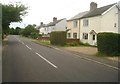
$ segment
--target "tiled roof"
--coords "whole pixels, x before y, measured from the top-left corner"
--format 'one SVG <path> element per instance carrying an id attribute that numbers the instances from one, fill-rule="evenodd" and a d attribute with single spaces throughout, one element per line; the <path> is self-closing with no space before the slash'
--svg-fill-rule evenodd
<path id="1" fill-rule="evenodd" d="M 105 7 L 96 8 L 95 10 L 91 11 L 90 11 L 81 18 L 84 18 L 92 17 L 100 15 L 106 11 L 114 5 L 116 4 L 110 4 L 112 5 L 103 6 Z"/>
<path id="2" fill-rule="evenodd" d="M 86 14 L 89 12 L 87 11 L 85 12 L 83 12 L 76 15 L 67 21 L 74 20 L 81 18 Z"/>
<path id="3" fill-rule="evenodd" d="M 39 29 L 42 27 L 46 27 L 46 25 L 44 24 L 39 26 L 36 28 Z"/>
<path id="4" fill-rule="evenodd" d="M 49 26 L 55 26 L 58 23 L 64 19 L 57 20 L 56 22 L 51 22 L 47 24 L 44 24 L 37 27 L 37 29 L 40 29 L 41 27 L 49 27 Z M 65 19 L 65 18 L 64 18 Z"/>
<path id="5" fill-rule="evenodd" d="M 48 27 L 49 26 L 53 26 L 57 24 L 58 23 L 64 19 L 59 19 L 61 20 L 57 20 L 56 22 L 51 22 L 46 25 Z"/>
<path id="6" fill-rule="evenodd" d="M 103 7 L 97 8 L 96 9 L 92 11 L 88 11 L 80 13 L 68 20 L 68 21 L 73 20 L 84 18 L 92 17 L 100 15 L 106 11 L 114 5 L 117 3 L 113 3 L 115 4 L 111 4 Z"/>

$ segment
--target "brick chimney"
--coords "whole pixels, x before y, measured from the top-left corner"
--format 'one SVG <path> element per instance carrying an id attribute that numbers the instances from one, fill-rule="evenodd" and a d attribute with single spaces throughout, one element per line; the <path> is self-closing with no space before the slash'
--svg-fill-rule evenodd
<path id="1" fill-rule="evenodd" d="M 96 9 L 97 7 L 97 3 L 93 2 L 91 2 L 90 5 L 90 11 L 92 11 Z"/>
<path id="2" fill-rule="evenodd" d="M 43 22 L 41 22 L 40 24 L 42 27 L 43 23 Z"/>
<path id="3" fill-rule="evenodd" d="M 53 17 L 53 22 L 57 22 L 57 17 Z"/>

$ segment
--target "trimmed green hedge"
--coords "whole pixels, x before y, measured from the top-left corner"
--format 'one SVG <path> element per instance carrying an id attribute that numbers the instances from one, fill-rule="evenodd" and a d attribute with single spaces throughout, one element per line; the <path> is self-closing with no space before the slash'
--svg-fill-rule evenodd
<path id="1" fill-rule="evenodd" d="M 50 43 L 53 45 L 61 45 L 62 46 L 66 44 L 66 32 L 64 31 L 53 31 L 55 32 L 51 32 L 50 37 Z"/>
<path id="2" fill-rule="evenodd" d="M 102 54 L 114 56 L 115 55 L 116 56 L 120 56 L 120 34 L 112 33 L 98 33 L 97 38 L 97 40 L 98 52 Z"/>

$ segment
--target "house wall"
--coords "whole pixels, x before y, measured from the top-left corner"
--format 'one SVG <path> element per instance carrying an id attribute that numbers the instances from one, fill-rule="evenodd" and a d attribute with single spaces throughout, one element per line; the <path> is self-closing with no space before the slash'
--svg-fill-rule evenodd
<path id="1" fill-rule="evenodd" d="M 73 38 L 73 33 L 77 33 L 77 38 L 78 40 L 80 36 L 79 31 L 80 25 L 80 21 L 79 20 L 75 20 L 78 21 L 78 22 L 77 26 L 78 25 L 75 29 L 73 26 L 73 22 L 74 20 L 70 21 L 67 21 L 67 29 L 71 29 L 66 33 L 71 33 L 71 37 L 69 38 Z"/>
<path id="2" fill-rule="evenodd" d="M 111 9 L 104 14 L 104 12 L 101 18 L 101 31 L 99 32 L 111 32 L 118 33 L 118 8 L 115 6 L 113 6 L 112 9 Z M 114 27 L 114 26 L 116 22 L 116 27 Z"/>
<path id="3" fill-rule="evenodd" d="M 63 19 L 63 20 L 56 24 L 54 30 L 55 31 L 66 31 L 67 24 L 66 19 Z"/>
<path id="4" fill-rule="evenodd" d="M 96 44 L 97 35 L 96 34 L 96 38 L 95 41 L 92 41 L 92 37 L 90 33 L 93 29 L 97 34 L 99 31 L 100 31 L 101 25 L 101 17 L 99 16 L 95 17 L 81 19 L 80 24 L 80 41 L 84 43 L 88 43 L 92 45 Z M 83 25 L 83 21 L 84 19 L 88 19 L 89 23 L 88 21 L 89 25 L 85 27 Z M 83 33 L 88 33 L 88 39 L 83 39 Z"/>
<path id="5" fill-rule="evenodd" d="M 92 39 L 92 35 L 90 33 L 91 30 L 93 30 L 97 33 L 102 32 L 107 32 L 120 33 L 120 11 L 117 10 L 119 9 L 115 6 L 111 7 L 113 8 L 107 9 L 109 10 L 105 12 L 100 16 L 93 17 L 81 19 L 80 26 L 80 41 L 84 43 L 88 43 L 92 45 L 95 45 L 97 41 L 97 36 L 96 34 L 96 39 L 94 42 Z M 85 27 L 83 25 L 83 21 L 84 19 L 88 19 L 89 21 L 89 26 Z M 87 40 L 83 39 L 83 33 L 88 33 L 88 39 Z M 114 26 L 116 22 L 116 27 L 114 27 Z"/>
<path id="6" fill-rule="evenodd" d="M 55 26 L 51 26 L 47 27 L 46 33 L 48 34 L 52 32 L 53 31 L 54 31 Z"/>
<path id="7" fill-rule="evenodd" d="M 43 27 L 39 29 L 39 34 L 45 34 L 45 28 Z"/>

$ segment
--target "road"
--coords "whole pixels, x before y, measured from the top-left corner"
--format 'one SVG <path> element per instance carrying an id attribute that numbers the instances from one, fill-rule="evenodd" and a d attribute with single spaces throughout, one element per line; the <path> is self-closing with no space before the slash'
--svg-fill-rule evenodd
<path id="1" fill-rule="evenodd" d="M 2 63 L 3 67 L 2 68 L 3 72 L 2 81 L 5 82 L 117 82 L 118 80 L 118 70 L 90 61 L 83 59 L 80 58 L 80 57 L 66 51 L 64 51 L 47 47 L 34 43 L 30 40 L 26 38 L 24 38 L 17 36 L 10 35 L 8 38 L 8 40 L 7 44 L 4 48 L 3 52 Z"/>

